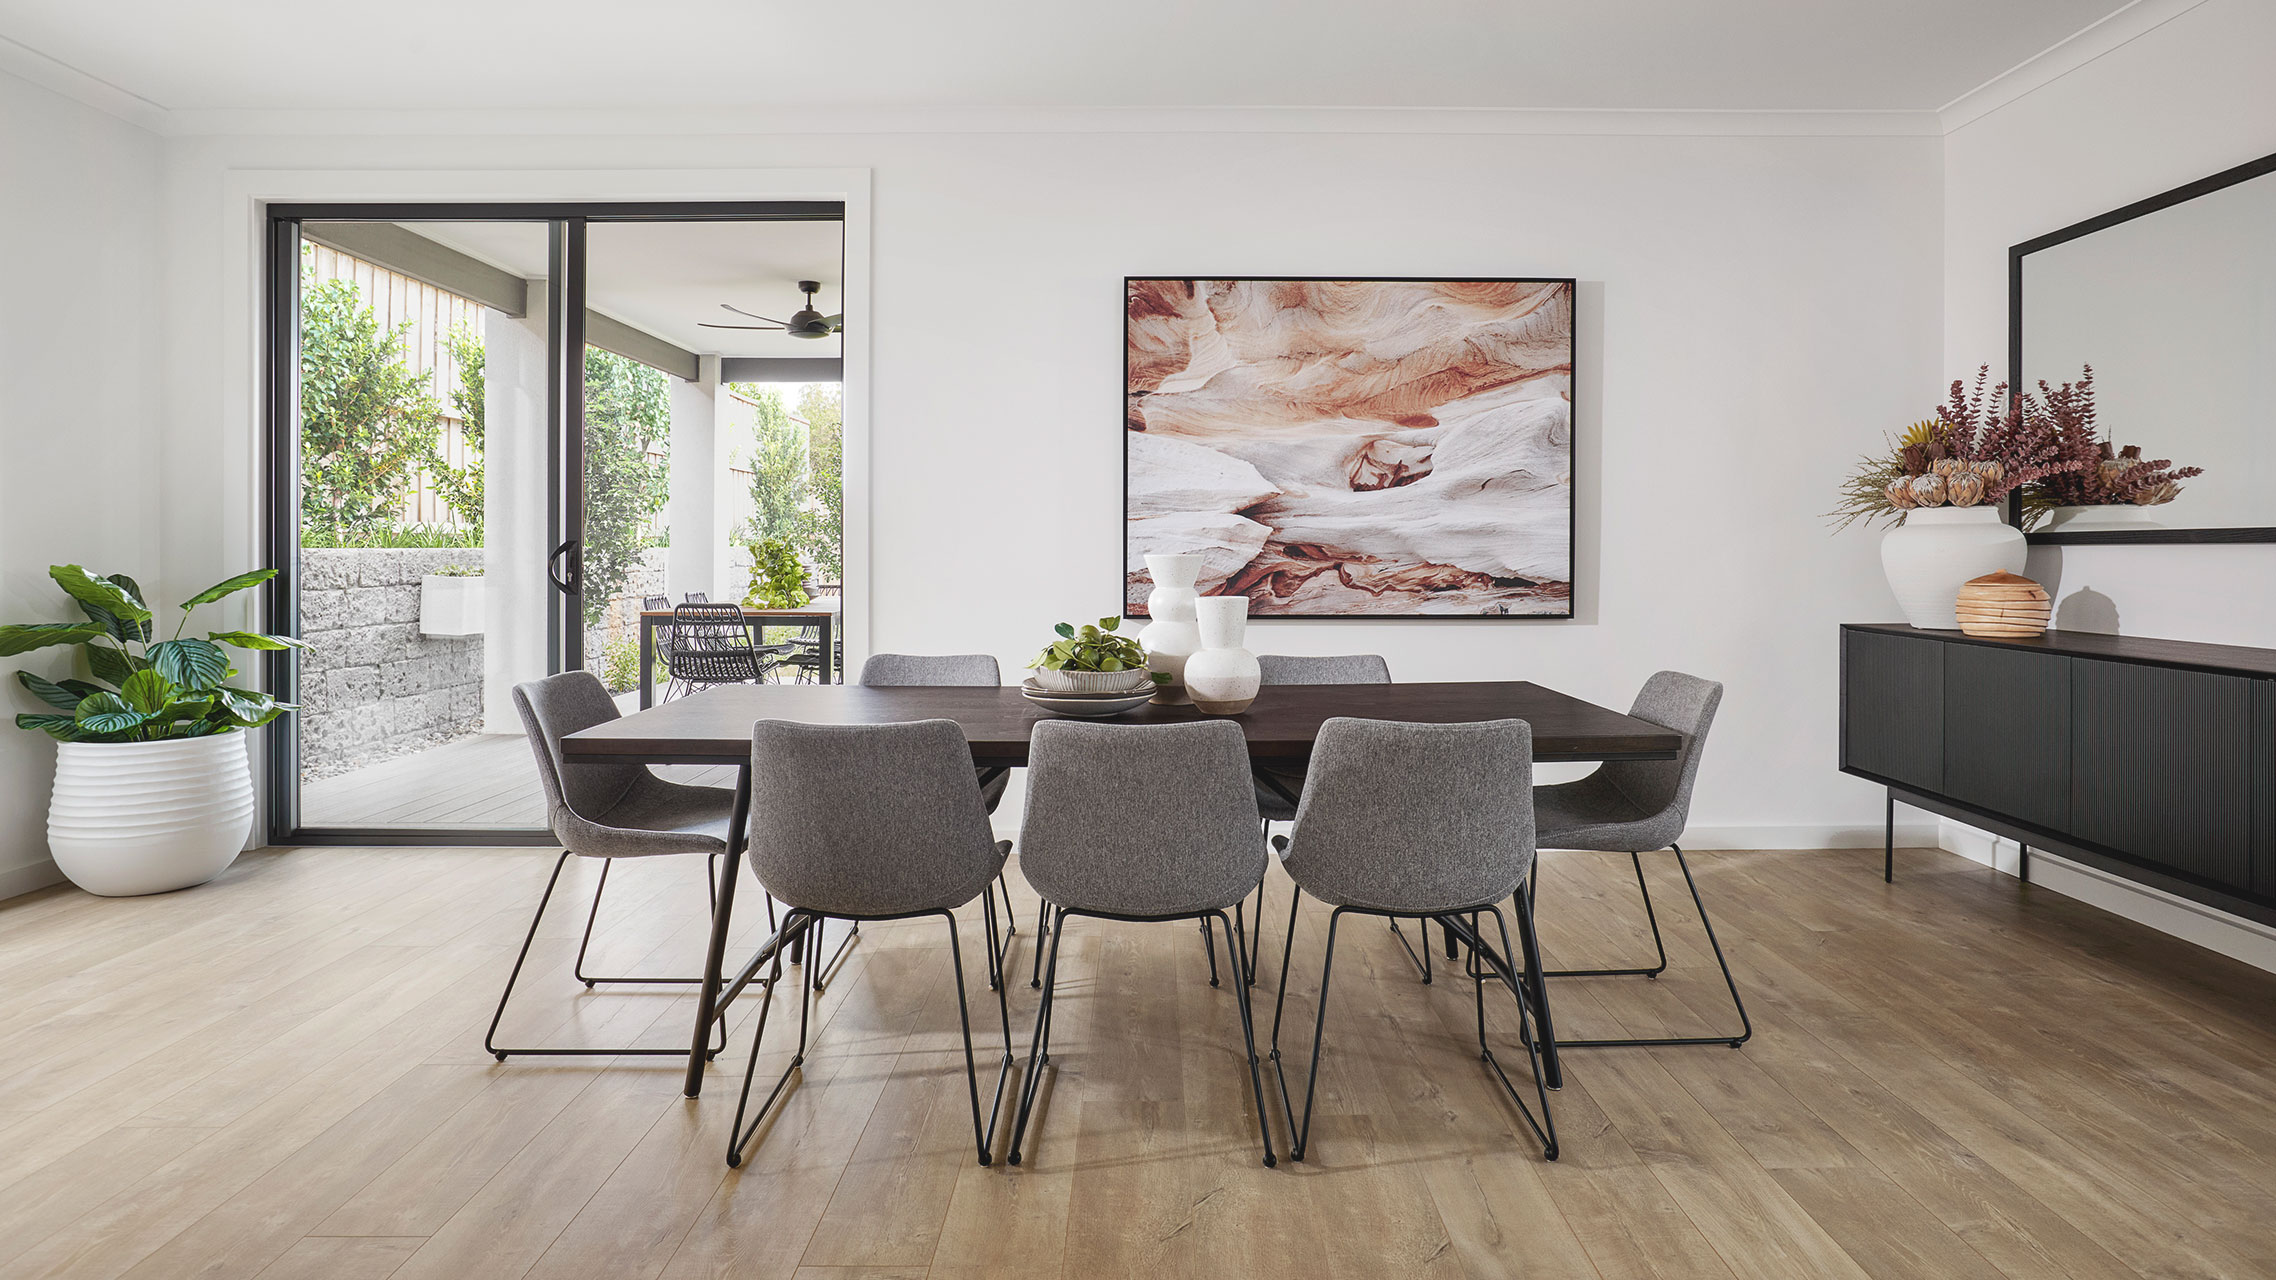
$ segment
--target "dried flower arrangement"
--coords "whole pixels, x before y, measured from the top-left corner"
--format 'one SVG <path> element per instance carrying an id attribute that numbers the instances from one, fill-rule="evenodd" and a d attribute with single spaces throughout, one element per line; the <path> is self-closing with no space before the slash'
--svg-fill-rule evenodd
<path id="1" fill-rule="evenodd" d="M 1865 456 L 1841 485 L 1839 504 L 1828 516 L 1839 530 L 1861 520 L 1869 524 L 1885 519 L 1901 524 L 1909 510 L 1948 506 L 1962 508 L 1995 504 L 2019 488 L 2089 467 L 2086 461 L 2063 456 L 2049 415 L 2027 397 L 2012 401 L 2005 382 L 1988 388 L 1988 365 L 1981 367 L 1972 390 L 1955 378 L 1946 404 L 1893 440 L 1888 453 Z"/>
<path id="2" fill-rule="evenodd" d="M 2027 399 L 2026 411 L 2039 414 L 2055 438 L 2061 457 L 2082 465 L 2050 475 L 2025 490 L 2023 500 L 2025 528 L 2035 525 L 2056 507 L 2126 505 L 2151 506 L 2171 502 L 2181 491 L 2180 481 L 2204 474 L 2201 467 L 2174 468 L 2171 459 L 2144 460 L 2140 445 L 2116 447 L 2099 435 L 2093 385 L 2093 370 L 2084 365 L 2078 382 L 2052 387 L 2041 380 L 2037 399 Z"/>

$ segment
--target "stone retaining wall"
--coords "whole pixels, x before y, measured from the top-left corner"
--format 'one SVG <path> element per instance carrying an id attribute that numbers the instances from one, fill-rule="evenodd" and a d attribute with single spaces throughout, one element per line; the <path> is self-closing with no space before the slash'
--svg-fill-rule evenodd
<path id="1" fill-rule="evenodd" d="M 481 568 L 484 554 L 481 548 L 437 549 L 308 549 L 302 551 L 302 632 L 300 729 L 304 778 L 326 777 L 396 754 L 479 731 L 483 711 L 483 642 L 481 638 L 427 638 L 419 632 L 421 578 L 450 566 Z"/>

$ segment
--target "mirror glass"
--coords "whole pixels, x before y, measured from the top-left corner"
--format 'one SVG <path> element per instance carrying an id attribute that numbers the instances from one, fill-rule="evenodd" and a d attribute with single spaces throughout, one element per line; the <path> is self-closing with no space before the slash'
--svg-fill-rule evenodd
<path id="1" fill-rule="evenodd" d="M 2026 388 L 2077 380 L 2083 364 L 2093 366 L 2102 435 L 2117 445 L 2140 444 L 2144 457 L 2204 468 L 2204 474 L 2184 482 L 2176 500 L 2142 513 L 2167 530 L 2276 527 L 2276 265 L 2276 172 L 2269 172 L 2021 256 L 2021 379 Z"/>

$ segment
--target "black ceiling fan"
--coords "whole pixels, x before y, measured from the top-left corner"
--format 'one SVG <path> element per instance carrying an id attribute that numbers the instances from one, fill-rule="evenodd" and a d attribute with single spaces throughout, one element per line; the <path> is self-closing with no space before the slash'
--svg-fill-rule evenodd
<path id="1" fill-rule="evenodd" d="M 806 294 L 806 306 L 792 315 L 787 321 L 780 321 L 743 310 L 730 304 L 721 304 L 724 309 L 741 316 L 766 322 L 758 325 L 699 323 L 699 327 L 741 330 L 780 330 L 793 337 L 809 339 L 825 338 L 840 332 L 843 327 L 843 313 L 824 316 L 814 308 L 813 297 L 821 287 L 818 281 L 807 280 L 798 282 L 799 289 Z"/>

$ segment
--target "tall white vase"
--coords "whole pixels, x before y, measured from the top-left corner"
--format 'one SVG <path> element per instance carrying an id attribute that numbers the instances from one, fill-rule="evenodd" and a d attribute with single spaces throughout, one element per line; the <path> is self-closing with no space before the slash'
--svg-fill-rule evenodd
<path id="1" fill-rule="evenodd" d="M 1185 681 L 1194 706 L 1208 714 L 1235 715 L 1247 710 L 1257 696 L 1261 682 L 1260 665 L 1256 656 L 1244 647 L 1248 604 L 1247 595 L 1202 597 L 1197 603 L 1201 648 L 1185 662 Z"/>
<path id="2" fill-rule="evenodd" d="M 1887 581 L 1910 625 L 1920 629 L 1958 630 L 1955 603 L 1958 589 L 1969 580 L 1993 572 L 2021 573 L 2026 564 L 2027 544 L 2022 532 L 2005 523 L 1997 506 L 1920 508 L 1909 511 L 1903 525 L 1889 531 L 1882 540 L 1881 554 Z"/>
<path id="3" fill-rule="evenodd" d="M 244 731 L 143 743 L 61 743 L 48 827 L 51 852 L 60 870 L 81 889 L 102 896 L 134 896 L 183 888 L 209 881 L 228 867 L 242 849 L 253 825 L 254 799 Z"/>
<path id="4" fill-rule="evenodd" d="M 1204 558 L 1197 554 L 1149 554 L 1144 558 L 1155 585 L 1148 598 L 1149 624 L 1138 633 L 1138 641 L 1147 653 L 1150 670 L 1169 676 L 1152 700 L 1157 703 L 1174 704 L 1189 701 L 1183 677 L 1187 660 L 1202 644 L 1196 620 L 1197 593 L 1195 587 Z"/>

